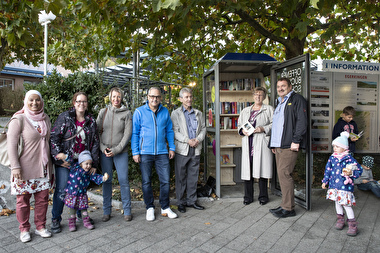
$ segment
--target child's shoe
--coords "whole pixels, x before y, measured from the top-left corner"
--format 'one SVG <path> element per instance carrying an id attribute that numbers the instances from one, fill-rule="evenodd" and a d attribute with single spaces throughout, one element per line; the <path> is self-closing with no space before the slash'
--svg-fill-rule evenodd
<path id="1" fill-rule="evenodd" d="M 69 231 L 72 232 L 76 231 L 77 230 L 76 225 L 76 217 L 72 217 L 74 218 L 69 218 Z"/>
<path id="2" fill-rule="evenodd" d="M 93 229 L 94 229 L 94 227 L 91 223 L 90 221 L 90 217 L 88 216 L 87 216 L 83 218 L 83 222 L 84 226 L 85 227 L 90 230 Z"/>
<path id="3" fill-rule="evenodd" d="M 345 222 L 344 215 L 337 214 L 337 221 L 335 225 L 335 229 L 340 230 L 342 230 L 344 228 L 345 224 Z"/>
<path id="4" fill-rule="evenodd" d="M 354 217 L 354 219 L 348 219 L 347 221 L 349 226 L 349 230 L 347 231 L 347 235 L 350 236 L 356 236 L 358 233 L 357 222 Z"/>

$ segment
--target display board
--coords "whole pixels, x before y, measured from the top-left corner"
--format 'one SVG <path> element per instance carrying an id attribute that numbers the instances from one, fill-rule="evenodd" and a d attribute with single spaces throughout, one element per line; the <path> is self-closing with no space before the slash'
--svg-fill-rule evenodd
<path id="1" fill-rule="evenodd" d="M 332 73 L 320 72 L 312 71 L 310 76 L 311 90 L 310 107 L 311 105 L 311 127 L 312 149 L 313 152 L 330 152 L 330 148 L 332 132 L 332 128 L 331 124 L 332 120 L 332 114 L 329 113 L 333 111 L 332 106 L 333 106 L 332 99 Z"/>
<path id="2" fill-rule="evenodd" d="M 324 71 L 312 71 L 310 80 L 311 86 L 311 126 L 312 148 L 312 152 L 332 152 L 332 134 L 333 128 L 340 116 L 344 107 L 351 106 L 355 108 L 356 112 L 354 119 L 358 126 L 359 132 L 363 130 L 363 135 L 356 144 L 356 153 L 374 153 L 379 151 L 379 136 L 378 131 L 379 127 L 379 112 L 377 99 L 379 95 L 378 87 L 380 75 L 379 68 L 379 64 L 373 63 L 364 63 L 346 62 L 325 60 L 322 65 Z"/>
<path id="3" fill-rule="evenodd" d="M 357 123 L 359 131 L 363 131 L 363 135 L 356 143 L 356 153 L 365 153 L 367 152 L 372 153 L 378 151 L 378 130 L 377 132 L 378 106 L 377 100 L 378 94 L 378 75 L 368 74 L 364 74 L 334 73 L 333 76 L 334 97 L 333 95 L 334 104 L 333 109 L 334 113 L 333 123 L 337 122 L 344 107 L 349 106 L 353 106 L 356 110 L 356 114 L 353 120 Z"/>

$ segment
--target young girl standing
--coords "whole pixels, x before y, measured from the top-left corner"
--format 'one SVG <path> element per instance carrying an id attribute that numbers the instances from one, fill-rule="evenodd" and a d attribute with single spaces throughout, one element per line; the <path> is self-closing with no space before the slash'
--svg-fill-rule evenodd
<path id="1" fill-rule="evenodd" d="M 357 225 L 352 207 L 352 206 L 356 204 L 354 194 L 353 195 L 354 187 L 353 179 L 359 178 L 362 173 L 362 167 L 357 162 L 349 153 L 348 139 L 349 135 L 347 132 L 342 132 L 332 143 L 334 152 L 330 157 L 326 165 L 325 170 L 324 177 L 322 181 L 322 188 L 325 189 L 328 187 L 326 198 L 335 201 L 335 206 L 337 214 L 337 222 L 334 227 L 339 230 L 342 230 L 345 225 L 344 213 L 343 208 L 346 212 L 348 225 L 349 225 L 349 229 L 346 235 L 352 236 L 356 236 L 358 232 Z"/>
<path id="2" fill-rule="evenodd" d="M 87 150 L 83 150 L 79 155 L 77 164 L 72 162 L 74 161 L 70 161 L 70 164 L 74 164 L 70 168 L 69 178 L 67 184 L 65 191 L 66 191 L 66 195 L 64 201 L 65 205 L 69 208 L 69 229 L 71 232 L 76 231 L 76 211 L 81 210 L 82 217 L 84 226 L 88 229 L 93 229 L 94 227 L 90 222 L 87 210 L 88 204 L 87 188 L 92 180 L 99 185 L 108 179 L 109 175 L 105 172 L 104 176 L 97 174 L 91 174 L 90 171 L 92 167 L 92 160 L 91 153 Z M 63 153 L 59 153 L 56 157 L 58 159 L 65 160 L 69 158 Z"/>

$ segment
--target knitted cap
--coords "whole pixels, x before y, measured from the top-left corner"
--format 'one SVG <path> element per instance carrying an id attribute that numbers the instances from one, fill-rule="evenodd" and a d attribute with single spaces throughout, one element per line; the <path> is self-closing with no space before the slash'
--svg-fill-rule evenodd
<path id="1" fill-rule="evenodd" d="M 334 139 L 332 143 L 332 145 L 338 146 L 346 150 L 348 150 L 349 149 L 348 142 L 349 133 L 344 131 L 345 132 L 341 132 L 340 136 Z"/>
<path id="2" fill-rule="evenodd" d="M 373 168 L 374 162 L 374 158 L 371 156 L 363 156 L 362 159 L 362 164 L 369 168 Z"/>
<path id="3" fill-rule="evenodd" d="M 79 155 L 78 160 L 79 165 L 80 164 L 85 161 L 90 160 L 92 161 L 92 159 L 90 151 L 86 150 L 82 151 Z"/>

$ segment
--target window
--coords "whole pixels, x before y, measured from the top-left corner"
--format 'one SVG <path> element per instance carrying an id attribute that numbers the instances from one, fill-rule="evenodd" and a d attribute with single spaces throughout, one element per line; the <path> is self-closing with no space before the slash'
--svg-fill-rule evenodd
<path id="1" fill-rule="evenodd" d="M 13 91 L 14 89 L 14 80 L 12 79 L 0 78 L 0 88 L 4 88 L 8 87 L 12 88 Z"/>

